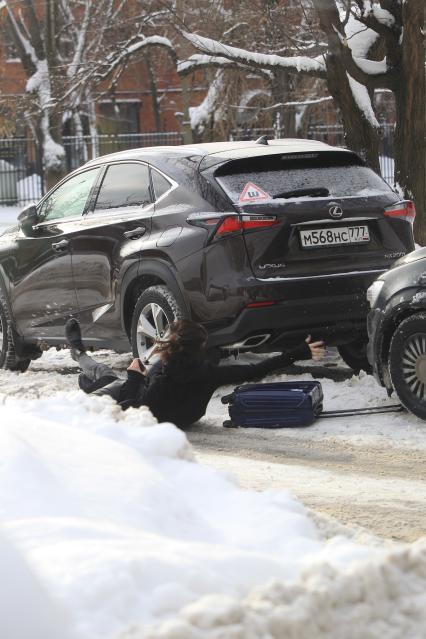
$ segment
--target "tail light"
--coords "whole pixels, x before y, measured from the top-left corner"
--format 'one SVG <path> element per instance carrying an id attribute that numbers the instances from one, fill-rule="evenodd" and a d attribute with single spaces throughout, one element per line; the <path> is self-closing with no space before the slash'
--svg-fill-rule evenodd
<path id="1" fill-rule="evenodd" d="M 278 223 L 276 216 L 269 215 L 255 214 L 251 215 L 247 214 L 238 215 L 237 213 L 226 213 L 196 213 L 188 215 L 187 222 L 192 225 L 200 226 L 211 232 L 210 239 L 218 237 L 223 237 L 227 235 L 247 230 L 260 229 L 270 227 Z"/>
<path id="2" fill-rule="evenodd" d="M 413 223 L 416 215 L 415 207 L 413 202 L 409 200 L 404 200 L 385 208 L 384 213 L 386 216 L 404 220 Z"/>
<path id="3" fill-rule="evenodd" d="M 276 304 L 276 301 L 271 301 L 264 301 L 254 302 L 247 304 L 246 308 L 260 308 L 272 306 Z"/>
<path id="4" fill-rule="evenodd" d="M 216 231 L 215 236 L 223 236 L 227 234 L 245 230 L 257 229 L 269 227 L 278 223 L 276 216 L 260 215 L 242 215 L 238 216 L 226 217 L 219 226 Z"/>

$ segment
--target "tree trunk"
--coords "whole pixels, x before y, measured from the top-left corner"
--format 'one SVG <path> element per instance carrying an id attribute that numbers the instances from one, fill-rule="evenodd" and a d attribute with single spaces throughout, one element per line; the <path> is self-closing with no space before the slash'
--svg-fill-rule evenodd
<path id="1" fill-rule="evenodd" d="M 406 198 L 413 199 L 416 207 L 415 236 L 418 243 L 426 246 L 426 207 L 425 144 L 425 81 L 424 58 L 424 43 L 421 29 L 423 25 L 424 13 L 423 0 L 411 0 L 402 5 L 404 30 L 402 48 L 402 66 L 400 80 L 395 87 L 396 118 L 395 137 L 395 178 L 397 183 L 401 188 Z"/>
<path id="2" fill-rule="evenodd" d="M 148 50 L 146 54 L 146 64 L 150 85 L 153 112 L 156 130 L 158 132 L 162 131 L 162 126 L 160 108 L 158 98 L 158 94 L 156 78 L 152 63 L 151 57 Z"/>
<path id="3" fill-rule="evenodd" d="M 42 126 L 40 136 L 42 142 L 44 171 L 45 175 L 45 181 L 48 191 L 52 188 L 65 176 L 67 172 L 65 150 L 62 145 L 62 134 L 61 130 L 62 124 L 60 114 L 51 114 L 44 114 L 43 118 L 48 118 L 49 122 L 48 126 Z"/>
<path id="4" fill-rule="evenodd" d="M 338 56 L 330 55 L 327 58 L 327 83 L 330 94 L 332 95 L 340 111 L 343 123 L 345 140 L 347 147 L 359 154 L 370 167 L 380 174 L 379 151 L 379 139 L 378 130 L 367 118 L 364 113 L 358 106 L 355 100 L 348 79 L 345 66 Z"/>
<path id="5" fill-rule="evenodd" d="M 293 93 L 293 84 L 295 80 L 292 74 L 282 70 L 277 70 L 273 75 L 270 83 L 272 99 L 274 103 L 286 102 L 290 100 Z M 296 137 L 296 124 L 295 111 L 294 107 L 280 107 L 277 111 L 277 118 L 280 124 L 281 131 L 280 136 L 286 138 L 292 138 Z"/>

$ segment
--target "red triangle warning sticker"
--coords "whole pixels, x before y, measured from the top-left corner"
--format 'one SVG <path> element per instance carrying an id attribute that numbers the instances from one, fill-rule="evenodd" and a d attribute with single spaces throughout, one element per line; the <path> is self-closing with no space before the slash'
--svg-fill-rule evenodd
<path id="1" fill-rule="evenodd" d="M 252 182 L 248 182 L 245 186 L 242 192 L 239 197 L 239 202 L 254 202 L 260 200 L 270 199 L 271 196 L 266 192 L 261 189 Z"/>

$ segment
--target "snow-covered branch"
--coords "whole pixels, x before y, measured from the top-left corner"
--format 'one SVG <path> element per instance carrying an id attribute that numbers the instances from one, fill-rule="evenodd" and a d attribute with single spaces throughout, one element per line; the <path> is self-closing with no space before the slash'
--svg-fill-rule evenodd
<path id="1" fill-rule="evenodd" d="M 177 63 L 177 70 L 180 75 L 184 76 L 197 71 L 209 68 L 236 68 L 248 70 L 252 68 L 250 65 L 244 64 L 228 58 L 222 57 L 211 56 L 203 54 L 194 54 L 185 60 L 179 60 Z M 261 67 L 255 71 L 260 75 L 269 77 L 268 72 L 266 72 Z"/>
<path id="2" fill-rule="evenodd" d="M 168 52 L 172 60 L 176 62 L 176 55 L 175 48 L 170 39 L 162 36 L 146 36 L 141 35 L 133 38 L 117 47 L 117 50 L 109 54 L 101 63 L 98 70 L 94 73 L 93 77 L 97 81 L 108 78 L 114 71 L 125 63 L 132 56 L 146 48 L 156 46 L 163 48 Z"/>
<path id="3" fill-rule="evenodd" d="M 223 102 L 221 98 L 223 90 L 224 80 L 222 70 L 218 70 L 213 80 L 210 84 L 206 96 L 199 106 L 189 108 L 191 127 L 194 132 L 198 135 L 202 135 L 205 129 L 209 124 L 213 125 L 220 120 L 222 116 L 223 106 Z"/>
<path id="4" fill-rule="evenodd" d="M 214 58 L 225 58 L 241 64 L 264 69 L 283 69 L 292 72 L 296 72 L 317 77 L 325 77 L 326 71 L 323 55 L 312 58 L 305 56 L 282 56 L 278 55 L 253 52 L 243 49 L 231 46 L 209 38 L 187 32 L 183 32 L 184 37 L 197 49 L 203 53 Z"/>

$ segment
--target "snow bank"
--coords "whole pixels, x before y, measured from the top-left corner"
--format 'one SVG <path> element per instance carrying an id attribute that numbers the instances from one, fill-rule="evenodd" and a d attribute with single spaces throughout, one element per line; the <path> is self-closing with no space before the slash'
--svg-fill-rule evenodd
<path id="1" fill-rule="evenodd" d="M 65 627 L 68 622 L 67 616 L 52 600 L 48 593 L 23 557 L 5 536 L 0 531 L 0 564 L 4 582 L 7 574 L 7 582 L 1 590 L 0 605 L 0 613 L 2 637 L 9 639 L 65 639 L 70 636 Z"/>
<path id="2" fill-rule="evenodd" d="M 157 425 L 148 410 L 123 412 L 106 398 L 90 398 L 77 391 L 42 400 L 21 402 L 10 400 L 0 407 L 2 463 L 0 467 L 0 512 L 5 532 L 69 614 L 77 637 L 92 639 L 109 637 L 137 622 L 146 624 L 176 613 L 182 607 L 209 593 L 244 596 L 249 589 L 273 576 L 285 580 L 295 576 L 306 558 L 321 551 L 322 544 L 314 526 L 299 503 L 287 494 L 243 492 L 234 481 L 218 472 L 194 463 L 185 435 L 170 424 Z M 9 579 L 2 570 L 3 588 Z"/>
<path id="3" fill-rule="evenodd" d="M 348 570 L 338 570 L 325 562 L 312 564 L 303 573 L 300 580 L 288 584 L 276 581 L 255 589 L 243 600 L 225 596 L 207 596 L 184 608 L 177 617 L 157 625 L 144 635 L 136 629 L 124 635 L 119 639 L 265 639 L 377 639 L 424 639 L 426 623 L 426 541 L 421 541 L 408 548 L 394 551 L 369 563 L 362 563 Z"/>
<path id="4" fill-rule="evenodd" d="M 109 398 L 89 397 L 75 390 L 75 376 L 64 374 L 73 364 L 67 352 L 49 352 L 24 375 L 0 371 L 0 446 L 3 454 L 0 466 L 0 560 L 9 567 L 1 572 L 0 589 L 9 596 L 0 605 L 6 606 L 13 627 L 7 639 L 40 639 L 69 639 L 58 627 L 67 628 L 72 639 L 349 639 L 421 639 L 426 622 L 426 543 L 388 550 L 379 545 L 363 546 L 340 536 L 324 541 L 304 507 L 286 491 L 244 492 L 231 476 L 195 462 L 185 434 L 170 424 L 158 424 L 147 409 L 121 411 Z M 375 426 L 368 420 L 324 420 L 308 431 L 312 441 L 325 435 L 377 439 L 382 432 L 384 443 L 391 424 L 411 438 L 419 423 L 414 416 L 375 416 Z M 364 406 L 388 401 L 368 376 L 337 383 L 325 379 L 326 408 L 346 407 L 361 395 Z M 225 410 L 218 400 L 224 389 L 213 398 L 206 423 L 222 410 L 216 420 L 219 427 Z M 27 637 L 19 613 L 23 599 L 34 633 Z M 96 356 L 120 367 L 126 366 L 126 356 L 101 353 Z M 240 436 L 248 438 L 253 434 L 245 430 Z M 252 355 L 245 358 L 255 361 L 259 356 Z M 294 436 L 290 428 L 284 435 Z"/>

